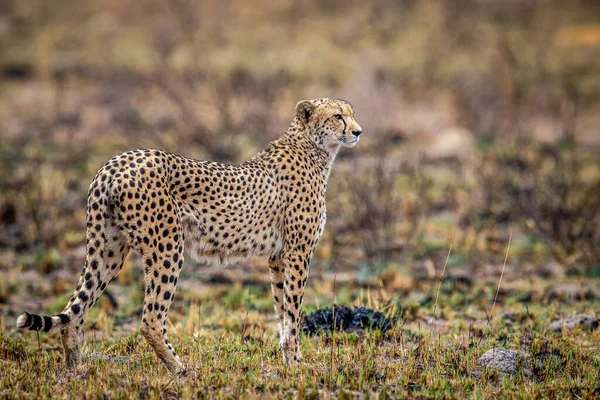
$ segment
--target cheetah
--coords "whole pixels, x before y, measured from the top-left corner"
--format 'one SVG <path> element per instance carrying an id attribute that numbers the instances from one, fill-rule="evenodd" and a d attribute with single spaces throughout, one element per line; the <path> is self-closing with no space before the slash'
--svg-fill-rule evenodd
<path id="1" fill-rule="evenodd" d="M 285 364 L 292 367 L 302 360 L 298 344 L 299 322 L 304 290 L 308 277 L 310 261 L 324 229 L 326 214 L 325 194 L 332 164 L 340 148 L 355 146 L 363 130 L 355 120 L 353 106 L 346 101 L 321 98 L 301 101 L 295 106 L 296 115 L 284 135 L 241 165 L 233 165 L 192 159 L 159 150 L 137 149 L 114 157 L 104 164 L 93 179 L 88 192 L 86 223 L 86 261 L 74 293 L 61 313 L 53 317 L 24 313 L 17 318 L 17 327 L 31 330 L 49 332 L 60 330 L 67 369 L 73 369 L 79 364 L 82 329 L 87 312 L 119 272 L 130 249 L 137 251 L 143 260 L 145 288 L 140 332 L 169 371 L 175 375 L 186 370 L 167 337 L 166 318 L 174 297 L 179 274 L 184 264 L 184 251 L 195 260 L 225 264 L 233 260 L 264 256 L 268 258 L 272 294 L 279 323 L 279 344 Z"/>

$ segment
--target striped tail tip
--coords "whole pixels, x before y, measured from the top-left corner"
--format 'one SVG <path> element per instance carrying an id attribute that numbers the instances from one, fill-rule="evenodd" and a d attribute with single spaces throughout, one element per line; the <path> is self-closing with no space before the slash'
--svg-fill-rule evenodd
<path id="1" fill-rule="evenodd" d="M 66 314 L 60 314 L 54 317 L 46 316 L 42 316 L 25 312 L 18 317 L 16 324 L 18 328 L 27 329 L 34 331 L 38 331 L 49 332 L 59 328 L 69 323 L 71 318 Z"/>
<path id="2" fill-rule="evenodd" d="M 17 319 L 17 320 L 16 324 L 18 328 L 27 328 L 32 325 L 33 321 L 32 315 L 24 311 L 24 313 L 20 315 Z"/>

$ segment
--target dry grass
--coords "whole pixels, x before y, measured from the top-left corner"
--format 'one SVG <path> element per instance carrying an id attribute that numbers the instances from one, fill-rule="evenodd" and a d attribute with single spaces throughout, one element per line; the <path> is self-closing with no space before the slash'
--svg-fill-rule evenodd
<path id="1" fill-rule="evenodd" d="M 129 331 L 128 318 L 116 318 L 103 312 L 91 317 L 89 322 L 95 329 L 86 329 L 84 352 L 90 354 L 80 369 L 72 373 L 65 371 L 56 336 L 37 335 L 33 333 L 16 333 L 10 321 L 3 317 L 0 338 L 1 396 L 7 398 L 165 398 L 207 397 L 212 398 L 316 398 L 334 396 L 341 398 L 388 397 L 433 397 L 538 398 L 578 396 L 589 399 L 600 394 L 599 332 L 572 331 L 561 335 L 548 332 L 546 323 L 557 314 L 566 314 L 582 306 L 557 303 L 526 306 L 508 297 L 503 299 L 502 312 L 513 314 L 516 322 L 512 326 L 500 318 L 491 322 L 491 332 L 486 330 L 486 309 L 494 298 L 489 288 L 477 288 L 465 295 L 472 296 L 482 289 L 489 294 L 467 308 L 441 296 L 442 318 L 434 320 L 437 335 L 430 335 L 427 326 L 432 314 L 431 304 L 401 319 L 386 335 L 376 331 L 361 334 L 347 333 L 300 340 L 305 361 L 296 371 L 283 367 L 277 346 L 276 325 L 273 312 L 255 307 L 264 300 L 268 305 L 269 291 L 264 287 L 247 290 L 237 288 L 206 291 L 201 298 L 184 292 L 175 303 L 170 318 L 170 338 L 197 376 L 174 378 L 168 375 L 139 333 Z M 505 377 L 478 367 L 476 359 L 492 346 L 522 350 L 533 366 L 534 376 L 531 380 L 521 375 Z M 355 304 L 361 303 L 356 291 L 346 287 L 341 289 L 338 297 L 350 297 Z M 600 307 L 597 301 L 584 307 L 590 311 L 600 312 Z M 310 291 L 307 310 L 314 309 L 313 295 L 319 295 Z M 241 298 L 242 308 L 229 300 L 236 297 Z M 332 297 L 320 295 L 322 304 Z"/>

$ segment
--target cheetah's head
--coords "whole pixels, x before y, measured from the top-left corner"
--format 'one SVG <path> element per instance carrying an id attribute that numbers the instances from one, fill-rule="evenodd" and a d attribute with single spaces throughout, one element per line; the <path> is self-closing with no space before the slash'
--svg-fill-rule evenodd
<path id="1" fill-rule="evenodd" d="M 312 141 L 319 147 L 329 151 L 336 150 L 341 146 L 351 147 L 355 146 L 359 139 L 362 129 L 354 118 L 354 111 L 352 105 L 345 101 L 326 98 L 307 100 L 300 101 L 296 106 L 296 116 L 304 125 L 308 130 Z"/>

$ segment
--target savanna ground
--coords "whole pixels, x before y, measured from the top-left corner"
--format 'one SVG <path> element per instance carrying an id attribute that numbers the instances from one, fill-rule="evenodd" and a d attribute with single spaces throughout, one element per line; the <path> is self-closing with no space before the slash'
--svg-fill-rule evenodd
<path id="1" fill-rule="evenodd" d="M 10 0 L 0 3 L 0 398 L 319 397 L 600 398 L 600 330 L 583 326 L 552 332 L 549 323 L 576 313 L 595 318 L 600 312 L 600 13 L 597 1 L 315 1 L 141 1 L 69 1 Z M 85 195 L 94 172 L 111 156 L 135 147 L 155 147 L 197 158 L 241 162 L 284 132 L 298 100 L 321 96 L 346 98 L 353 103 L 364 134 L 358 147 L 341 152 L 331 174 L 328 196 L 328 224 L 313 263 L 304 303 L 306 313 L 336 305 L 363 306 L 382 312 L 393 321 L 389 330 L 367 329 L 302 336 L 304 362 L 295 372 L 282 366 L 265 261 L 259 260 L 223 270 L 186 261 L 169 320 L 170 339 L 197 375 L 177 380 L 168 375 L 137 331 L 142 303 L 142 270 L 133 256 L 93 310 L 86 324 L 83 368 L 65 372 L 57 336 L 16 331 L 14 321 L 21 312 L 55 313 L 61 311 L 76 283 L 85 255 Z M 479 358 L 491 348 L 514 349 L 522 356 L 508 376 L 479 364 Z"/>

